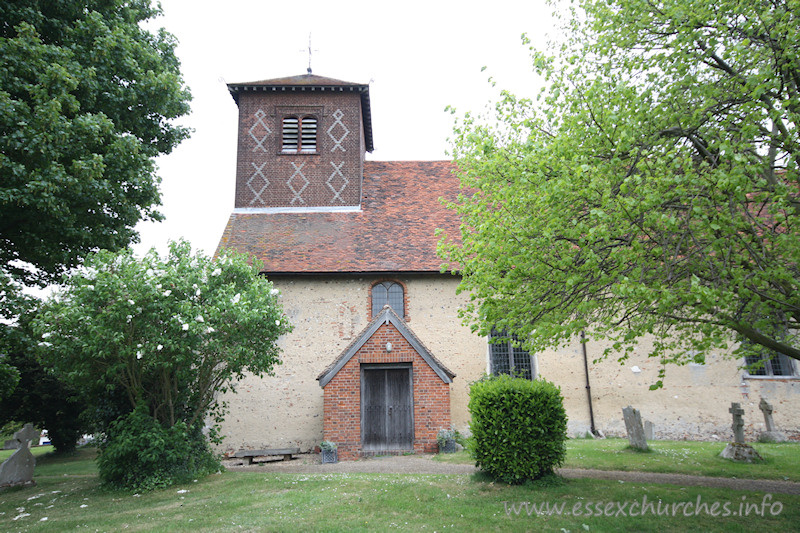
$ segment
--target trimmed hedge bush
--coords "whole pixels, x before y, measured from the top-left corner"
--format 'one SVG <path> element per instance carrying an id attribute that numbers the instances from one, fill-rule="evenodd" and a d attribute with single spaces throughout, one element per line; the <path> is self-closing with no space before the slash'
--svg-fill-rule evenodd
<path id="1" fill-rule="evenodd" d="M 103 482 L 114 487 L 136 491 L 148 491 L 184 482 L 219 471 L 220 467 L 219 461 L 210 449 L 199 427 L 190 431 L 182 421 L 171 427 L 163 427 L 150 416 L 145 405 L 140 404 L 134 411 L 112 423 L 100 450 L 98 461 L 99 476 Z"/>
<path id="2" fill-rule="evenodd" d="M 551 474 L 555 468 L 563 463 L 566 454 L 567 420 L 560 389 L 553 384 L 544 380 L 530 380 L 503 375 L 489 377 L 471 384 L 469 408 L 472 417 L 471 426 L 473 438 L 469 447 L 477 465 L 494 478 L 510 484 L 519 484 Z"/>

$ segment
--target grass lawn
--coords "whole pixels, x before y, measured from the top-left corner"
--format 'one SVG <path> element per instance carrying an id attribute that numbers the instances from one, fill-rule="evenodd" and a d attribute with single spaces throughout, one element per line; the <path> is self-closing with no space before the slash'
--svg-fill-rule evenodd
<path id="1" fill-rule="evenodd" d="M 0 492 L 0 531 L 115 531 L 125 529 L 136 531 L 359 531 L 413 530 L 430 532 L 503 530 L 508 531 L 673 531 L 711 531 L 796 530 L 800 520 L 800 496 L 665 485 L 623 483 L 603 480 L 574 480 L 548 485 L 510 486 L 494 483 L 480 475 L 326 474 L 285 474 L 250 472 L 225 472 L 185 485 L 140 495 L 103 489 L 98 483 L 92 450 L 81 450 L 76 456 L 64 459 L 41 455 L 37 460 L 36 487 L 10 489 Z M 594 467 L 595 455 L 618 454 L 616 449 L 601 450 L 612 441 L 570 441 L 571 466 Z M 627 455 L 633 470 L 645 460 L 660 457 L 655 453 Z M 673 457 L 673 465 L 695 460 L 692 454 Z M 799 445 L 783 445 L 787 452 L 800 451 Z M 800 459 L 793 461 L 789 468 L 796 472 Z M 700 464 L 706 463 L 705 455 L 701 454 Z M 536 514 L 549 508 L 551 514 Z"/>
<path id="2" fill-rule="evenodd" d="M 727 444 L 718 442 L 676 441 L 649 441 L 651 451 L 645 453 L 629 449 L 628 439 L 611 438 L 602 440 L 580 439 L 567 440 L 567 457 L 563 467 L 575 468 L 685 474 L 718 477 L 733 477 L 751 479 L 765 479 L 784 480 L 800 482 L 800 444 L 794 443 L 766 444 L 756 443 L 751 444 L 764 459 L 764 463 L 756 464 L 737 463 L 718 457 Z M 474 462 L 465 451 L 454 454 L 439 455 L 434 459 L 442 461 L 468 464 Z"/>

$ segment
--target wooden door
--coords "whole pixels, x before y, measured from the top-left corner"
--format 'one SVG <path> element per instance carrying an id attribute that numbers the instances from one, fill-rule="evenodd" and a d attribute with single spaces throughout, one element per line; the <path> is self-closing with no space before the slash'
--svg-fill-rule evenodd
<path id="1" fill-rule="evenodd" d="M 362 366 L 362 449 L 366 451 L 383 451 L 409 449 L 413 449 L 413 408 L 411 378 L 411 367 Z"/>

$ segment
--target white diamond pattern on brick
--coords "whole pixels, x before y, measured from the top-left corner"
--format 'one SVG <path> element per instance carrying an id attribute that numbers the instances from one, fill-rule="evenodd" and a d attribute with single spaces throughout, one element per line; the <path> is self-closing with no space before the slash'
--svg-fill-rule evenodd
<path id="1" fill-rule="evenodd" d="M 267 116 L 263 110 L 259 109 L 254 115 L 257 120 L 249 130 L 248 129 L 249 134 L 256 144 L 253 148 L 253 151 L 261 150 L 266 153 L 267 149 L 265 148 L 264 143 L 272 132 L 263 119 Z"/>
<path id="2" fill-rule="evenodd" d="M 305 203 L 301 196 L 304 191 L 308 186 L 310 182 L 304 175 L 302 172 L 305 162 L 298 166 L 294 161 L 290 163 L 294 167 L 295 171 L 287 181 L 287 185 L 294 195 L 290 202 L 293 206 L 297 200 L 302 204 L 306 204 Z M 292 181 L 298 181 L 303 185 L 298 189 L 293 185 Z M 294 179 L 298 177 L 298 180 Z"/>
<path id="3" fill-rule="evenodd" d="M 334 145 L 330 151 L 333 152 L 339 149 L 343 152 L 347 152 L 342 144 L 341 144 L 348 135 L 350 130 L 340 121 L 344 114 L 339 108 L 332 115 L 335 120 L 335 122 L 328 128 L 327 133 L 334 142 Z M 334 134 L 339 135 L 338 139 Z"/>
<path id="4" fill-rule="evenodd" d="M 271 184 L 262 171 L 266 165 L 266 161 L 259 166 L 251 162 L 251 164 L 255 170 L 254 172 L 246 182 L 249 189 L 253 192 L 254 196 L 250 203 L 251 206 L 255 204 L 257 200 L 263 206 L 265 203 L 261 196 L 264 190 Z M 256 189 L 257 185 L 261 187 L 257 191 Z M 263 180 L 263 186 L 260 184 Z"/>
<path id="5" fill-rule="evenodd" d="M 337 166 L 334 162 L 330 162 L 334 169 L 326 182 L 326 184 L 334 194 L 334 196 L 331 201 L 333 204 L 337 199 L 343 204 L 346 202 L 340 196 L 349 183 L 349 180 L 342 174 L 341 169 L 344 164 L 344 160 Z M 337 177 L 341 179 L 341 185 L 337 190 L 334 185 L 333 182 Z"/>

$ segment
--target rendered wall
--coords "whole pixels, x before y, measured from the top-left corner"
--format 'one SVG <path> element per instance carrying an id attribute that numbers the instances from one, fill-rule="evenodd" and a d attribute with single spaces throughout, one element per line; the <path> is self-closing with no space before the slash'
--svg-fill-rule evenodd
<path id="1" fill-rule="evenodd" d="M 314 449 L 323 438 L 323 391 L 316 378 L 369 323 L 369 289 L 374 282 L 387 279 L 399 280 L 406 286 L 407 324 L 429 350 L 456 375 L 450 387 L 451 421 L 458 430 L 468 430 L 469 415 L 467 409 L 469 384 L 488 370 L 488 346 L 486 339 L 472 334 L 456 315 L 469 296 L 454 294 L 459 279 L 448 275 L 415 275 L 386 278 L 377 276 L 341 276 L 325 280 L 311 277 L 284 277 L 272 279 L 295 331 L 281 339 L 283 365 L 276 367 L 275 376 L 261 379 L 249 377 L 237 385 L 238 394 L 226 395 L 230 410 L 221 432 L 225 438 L 220 451 L 298 446 L 304 451 Z M 800 415 L 800 380 L 750 378 L 738 369 L 739 362 L 711 355 L 706 365 L 669 366 L 663 390 L 649 391 L 649 386 L 657 380 L 658 361 L 646 358 L 647 344 L 622 365 L 612 358 L 596 365 L 591 361 L 602 353 L 603 346 L 590 340 L 587 345 L 595 426 L 608 435 L 624 435 L 621 409 L 629 404 L 640 410 L 644 419 L 654 422 L 657 438 L 729 440 L 732 436 L 729 403 L 740 402 L 745 410 L 745 430 L 750 439 L 766 428 L 758 404 L 762 395 L 773 405 L 775 425 L 788 434 L 798 434 Z M 562 387 L 572 436 L 585 433 L 590 426 L 584 367 L 579 343 L 565 348 L 536 355 L 538 374 Z"/>
<path id="2" fill-rule="evenodd" d="M 236 386 L 238 393 L 224 396 L 229 406 L 229 413 L 222 427 L 223 442 L 219 451 L 230 452 L 244 448 L 255 449 L 297 446 L 304 450 L 312 450 L 323 438 L 323 391 L 316 378 L 371 321 L 369 295 L 372 284 L 380 280 L 391 279 L 402 282 L 406 288 L 406 321 L 409 327 L 433 354 L 457 376 L 449 387 L 452 423 L 459 429 L 467 428 L 468 381 L 476 379 L 486 370 L 486 340 L 471 334 L 468 328 L 461 325 L 456 312 L 465 300 L 455 294 L 458 279 L 448 275 L 415 275 L 386 278 L 381 276 L 340 276 L 326 281 L 311 277 L 273 278 L 273 283 L 281 292 L 281 303 L 295 330 L 280 340 L 283 364 L 275 368 L 275 376 L 262 378 L 248 377 Z"/>

